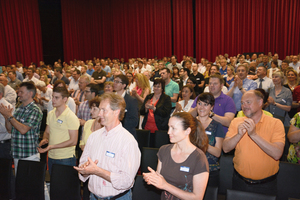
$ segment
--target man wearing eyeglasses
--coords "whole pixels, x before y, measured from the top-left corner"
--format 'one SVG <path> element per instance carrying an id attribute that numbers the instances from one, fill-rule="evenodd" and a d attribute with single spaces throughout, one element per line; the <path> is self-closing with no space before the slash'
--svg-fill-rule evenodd
<path id="1" fill-rule="evenodd" d="M 138 114 L 139 112 L 137 99 L 126 93 L 126 89 L 129 82 L 128 78 L 125 75 L 121 74 L 115 77 L 114 84 L 114 90 L 117 92 L 115 93 L 120 95 L 124 98 L 126 105 L 125 111 L 125 115 L 122 122 L 123 127 L 127 130 L 136 138 L 136 126 L 138 125 L 139 119 Z"/>
<path id="2" fill-rule="evenodd" d="M 84 126 L 85 122 L 90 119 L 91 119 L 89 103 L 89 101 L 98 95 L 98 92 L 96 84 L 93 84 L 91 83 L 87 85 L 84 90 L 85 97 L 85 101 L 79 105 L 77 113 L 77 117 L 79 118 L 80 124 L 82 126 Z"/>

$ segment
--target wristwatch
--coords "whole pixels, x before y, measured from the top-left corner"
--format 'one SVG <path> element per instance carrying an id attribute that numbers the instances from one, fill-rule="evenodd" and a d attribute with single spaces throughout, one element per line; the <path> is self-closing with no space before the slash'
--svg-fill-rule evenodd
<path id="1" fill-rule="evenodd" d="M 11 116 L 6 119 L 9 121 L 9 122 L 15 117 Z"/>
<path id="2" fill-rule="evenodd" d="M 214 112 L 211 112 L 209 117 L 211 118 L 216 114 Z"/>

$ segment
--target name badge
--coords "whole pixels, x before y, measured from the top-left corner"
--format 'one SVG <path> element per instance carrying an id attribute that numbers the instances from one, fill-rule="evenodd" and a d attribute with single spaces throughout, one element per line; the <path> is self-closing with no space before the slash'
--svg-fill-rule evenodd
<path id="1" fill-rule="evenodd" d="M 187 172 L 189 172 L 190 168 L 185 166 L 181 166 L 180 169 L 180 171 Z"/>
<path id="2" fill-rule="evenodd" d="M 286 103 L 286 100 L 284 99 L 281 100 L 285 103 Z"/>
<path id="3" fill-rule="evenodd" d="M 115 157 L 115 153 L 107 151 L 106 152 L 106 156 L 113 158 Z"/>
<path id="4" fill-rule="evenodd" d="M 63 121 L 59 119 L 56 121 L 61 124 L 63 123 Z"/>
<path id="5" fill-rule="evenodd" d="M 24 123 L 24 119 L 20 119 L 20 122 L 23 123 Z"/>
<path id="6" fill-rule="evenodd" d="M 211 135 L 211 132 L 209 131 L 205 131 L 207 135 Z"/>

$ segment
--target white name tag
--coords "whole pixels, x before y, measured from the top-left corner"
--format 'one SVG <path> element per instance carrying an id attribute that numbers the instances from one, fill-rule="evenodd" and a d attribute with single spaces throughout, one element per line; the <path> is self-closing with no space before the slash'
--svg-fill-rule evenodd
<path id="1" fill-rule="evenodd" d="M 187 172 L 189 172 L 190 168 L 185 166 L 181 166 L 180 169 L 180 171 Z"/>
<path id="2" fill-rule="evenodd" d="M 285 103 L 286 103 L 286 100 L 284 99 L 281 100 Z"/>
<path id="3" fill-rule="evenodd" d="M 63 123 L 63 121 L 59 119 L 56 121 L 61 124 Z"/>
<path id="4" fill-rule="evenodd" d="M 106 156 L 113 158 L 115 157 L 115 153 L 107 151 L 106 152 Z"/>
<path id="5" fill-rule="evenodd" d="M 211 132 L 209 131 L 205 131 L 207 135 L 211 135 Z"/>

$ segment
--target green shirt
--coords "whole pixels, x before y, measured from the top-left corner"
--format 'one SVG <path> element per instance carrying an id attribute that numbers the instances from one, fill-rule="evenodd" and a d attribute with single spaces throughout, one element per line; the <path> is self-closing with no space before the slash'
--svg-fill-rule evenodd
<path id="1" fill-rule="evenodd" d="M 289 162 L 294 163 L 300 164 L 300 141 L 298 141 L 298 143 L 291 144 L 289 148 L 287 159 Z M 298 128 L 299 130 L 300 126 L 300 114 L 298 111 L 297 115 L 296 113 L 292 119 L 291 118 L 290 124 Z"/>
<path id="2" fill-rule="evenodd" d="M 42 119 L 42 113 L 39 107 L 33 102 L 32 102 L 25 106 L 22 105 L 18 108 L 17 108 L 14 114 L 14 118 L 21 123 L 27 126 L 31 127 L 31 129 L 26 133 L 24 135 L 19 132 L 15 127 L 12 127 L 11 136 L 11 142 L 12 156 L 17 159 L 29 157 L 37 153 L 38 142 L 40 131 L 40 127 Z"/>

